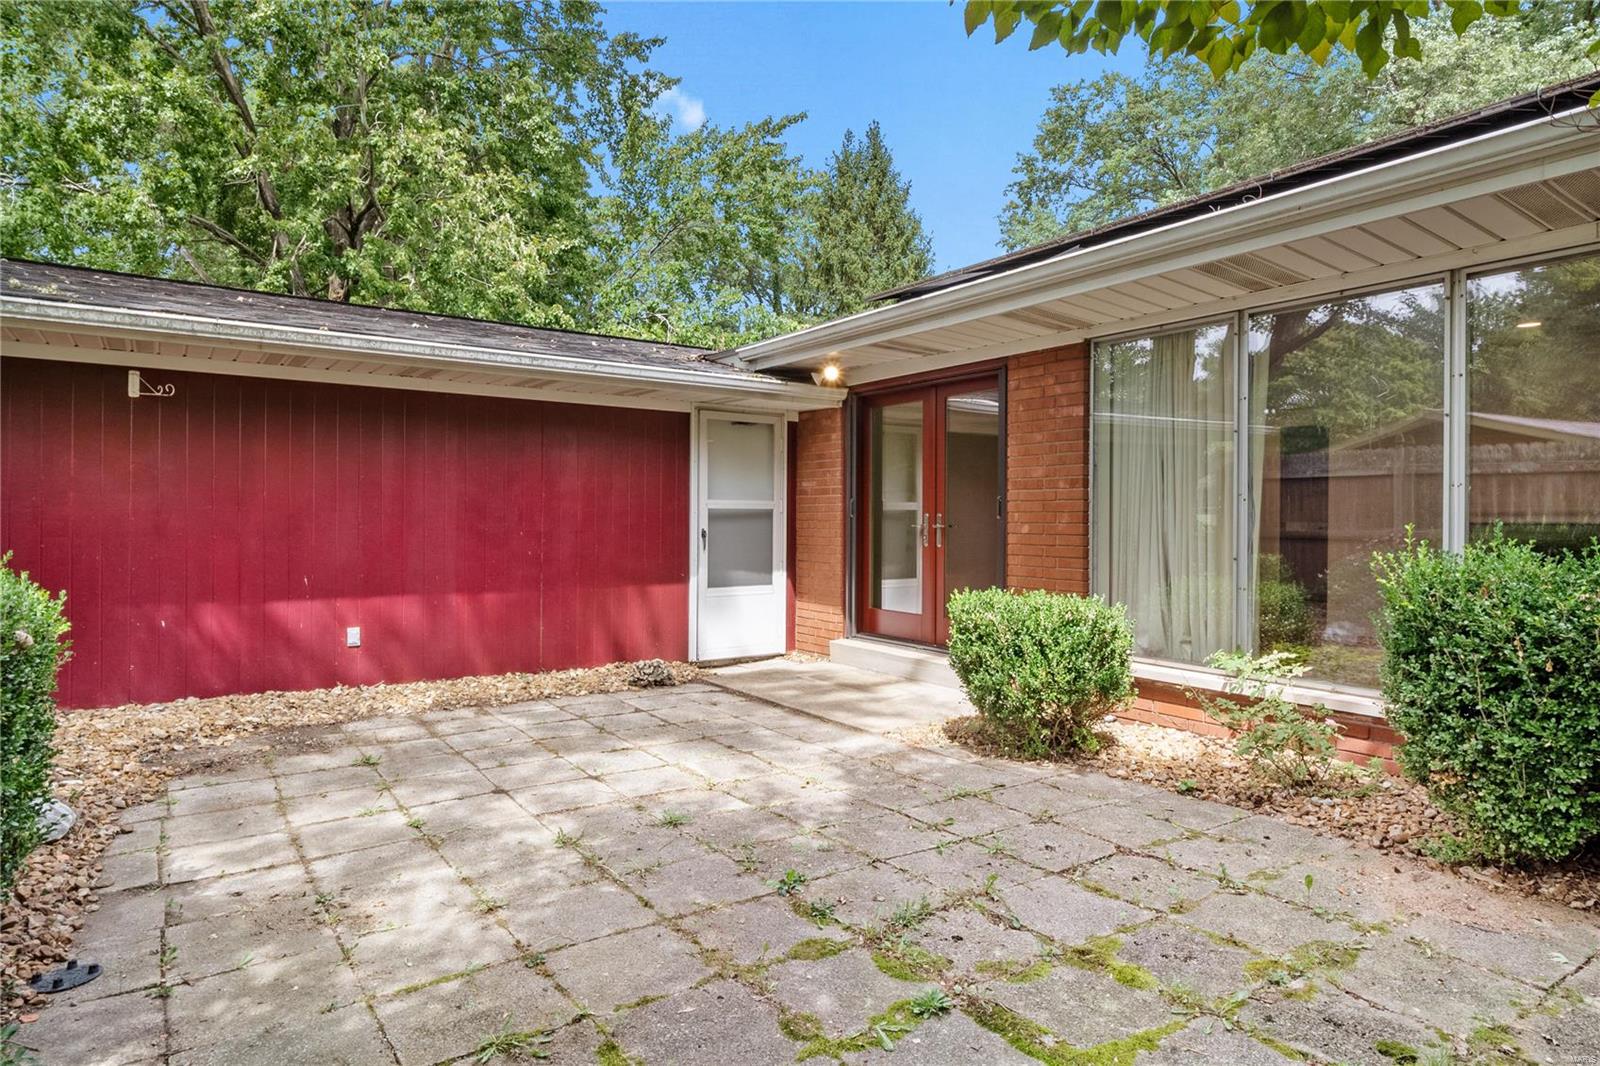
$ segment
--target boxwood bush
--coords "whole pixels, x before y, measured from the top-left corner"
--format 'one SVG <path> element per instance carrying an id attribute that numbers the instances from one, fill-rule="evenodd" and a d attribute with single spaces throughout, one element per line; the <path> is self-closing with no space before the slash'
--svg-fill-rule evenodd
<path id="1" fill-rule="evenodd" d="M 950 661 L 970 700 L 1003 737 L 1024 754 L 1035 757 L 1094 750 L 1098 745 L 1092 729 L 1095 720 L 1132 698 L 1131 665 L 1132 631 L 1122 605 L 1110 605 L 1101 599 L 1036 591 L 1019 593 L 997 588 L 956 592 L 948 604 Z"/>
<path id="2" fill-rule="evenodd" d="M 38 840 L 37 802 L 48 795 L 54 729 L 56 676 L 67 650 L 64 635 L 68 627 L 63 611 L 64 597 L 54 597 L 28 578 L 27 573 L 11 569 L 9 552 L 0 559 L 0 797 L 0 899 L 7 897 L 19 867 Z"/>
<path id="3" fill-rule="evenodd" d="M 1463 823 L 1468 853 L 1498 861 L 1563 858 L 1600 836 L 1600 545 L 1577 552 L 1542 553 L 1497 532 L 1456 556 L 1410 541 L 1402 551 L 1376 556 L 1374 564 L 1383 600 L 1380 629 L 1384 646 L 1383 687 L 1390 720 L 1407 738 L 1398 758 L 1406 773 L 1426 786 L 1436 802 Z"/>

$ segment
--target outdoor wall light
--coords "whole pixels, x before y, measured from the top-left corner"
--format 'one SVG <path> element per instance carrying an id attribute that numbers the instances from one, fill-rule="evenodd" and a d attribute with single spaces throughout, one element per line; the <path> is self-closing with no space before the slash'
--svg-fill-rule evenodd
<path id="1" fill-rule="evenodd" d="M 816 384 L 826 386 L 836 386 L 842 384 L 842 371 L 837 363 L 827 363 L 818 371 L 813 373 L 813 379 Z"/>

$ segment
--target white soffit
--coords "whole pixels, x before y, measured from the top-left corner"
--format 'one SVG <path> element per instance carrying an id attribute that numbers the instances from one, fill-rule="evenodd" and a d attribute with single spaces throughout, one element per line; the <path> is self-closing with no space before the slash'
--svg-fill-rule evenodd
<path id="1" fill-rule="evenodd" d="M 1600 243 L 1600 132 L 1586 116 L 1567 115 L 1489 134 L 1088 248 L 749 346 L 733 353 L 744 366 L 759 369 L 838 362 L 852 384 L 1025 352 L 1128 330 L 1147 328 L 1268 304 L 1327 295 L 1515 257 L 1579 249 Z"/>

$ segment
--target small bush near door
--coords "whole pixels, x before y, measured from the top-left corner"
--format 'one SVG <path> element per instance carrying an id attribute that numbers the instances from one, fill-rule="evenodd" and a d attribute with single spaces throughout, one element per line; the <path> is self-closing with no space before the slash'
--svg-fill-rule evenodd
<path id="1" fill-rule="evenodd" d="M 54 598 L 23 574 L 10 569 L 10 553 L 0 559 L 0 797 L 0 899 L 8 896 L 15 874 L 38 839 L 37 802 L 48 795 L 54 729 L 56 674 L 65 654 L 67 625 L 61 598 Z"/>
<path id="2" fill-rule="evenodd" d="M 1382 594 L 1383 688 L 1390 720 L 1407 737 L 1398 759 L 1407 774 L 1427 786 L 1436 803 L 1456 816 L 1470 836 L 1450 849 L 1497 860 L 1556 859 L 1569 856 L 1600 835 L 1600 547 L 1549 555 L 1497 533 L 1455 556 L 1415 543 L 1373 561 Z"/>
<path id="3" fill-rule="evenodd" d="M 959 591 L 949 599 L 949 658 L 971 701 L 1001 735 L 1028 756 L 1047 756 L 1098 748 L 1092 726 L 1096 720 L 1130 700 L 1133 690 L 1130 670 L 1132 631 L 1123 608 L 1100 599 L 1038 591 L 1019 593 L 998 589 Z"/>

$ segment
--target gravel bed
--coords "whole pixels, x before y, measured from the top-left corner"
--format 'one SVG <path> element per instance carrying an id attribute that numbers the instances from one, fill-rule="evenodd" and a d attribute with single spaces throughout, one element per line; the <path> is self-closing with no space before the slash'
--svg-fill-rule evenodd
<path id="1" fill-rule="evenodd" d="M 26 985 L 29 978 L 66 960 L 86 914 L 98 909 L 97 888 L 102 886 L 102 854 L 119 831 L 117 815 L 122 810 L 157 798 L 168 778 L 232 761 L 267 745 L 249 738 L 385 715 L 405 715 L 438 709 L 511 704 L 530 700 L 632 689 L 636 678 L 664 680 L 663 667 L 677 684 L 693 679 L 698 672 L 686 663 L 619 663 L 594 668 L 530 674 L 518 673 L 434 681 L 229 696 L 62 712 L 55 733 L 54 795 L 66 800 L 78 814 L 78 822 L 62 840 L 38 847 L 31 855 L 0 915 L 0 1022 L 26 1010 L 41 998 Z"/>
<path id="2" fill-rule="evenodd" d="M 1600 847 L 1593 845 L 1583 854 L 1566 862 L 1504 867 L 1468 865 L 1447 866 L 1431 858 L 1425 850 L 1428 840 L 1454 831 L 1450 817 L 1431 803 L 1424 789 L 1406 780 L 1352 766 L 1312 792 L 1297 791 L 1261 780 L 1233 750 L 1233 741 L 1160 726 L 1108 718 L 1097 731 L 1105 743 L 1098 753 L 1072 760 L 1112 776 L 1140 781 L 1183 794 L 1277 816 L 1289 822 L 1337 835 L 1477 882 L 1551 900 L 1600 916 Z M 981 717 L 970 716 L 907 732 L 902 739 L 927 746 L 959 746 L 988 756 L 1015 757 L 994 742 Z"/>

